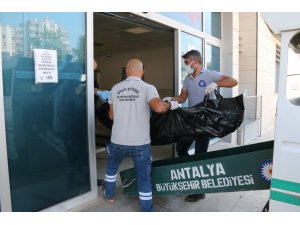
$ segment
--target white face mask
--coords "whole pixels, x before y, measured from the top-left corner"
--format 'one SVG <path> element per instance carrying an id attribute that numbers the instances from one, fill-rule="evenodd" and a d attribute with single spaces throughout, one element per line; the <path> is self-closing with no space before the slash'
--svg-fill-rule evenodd
<path id="1" fill-rule="evenodd" d="M 192 75 L 193 74 L 195 70 L 195 65 L 192 69 L 191 67 L 192 61 L 189 65 L 185 65 L 184 68 L 187 73 Z"/>

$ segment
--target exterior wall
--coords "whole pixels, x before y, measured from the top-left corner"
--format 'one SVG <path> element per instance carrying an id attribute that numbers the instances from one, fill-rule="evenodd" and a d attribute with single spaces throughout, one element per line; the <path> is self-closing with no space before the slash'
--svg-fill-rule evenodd
<path id="1" fill-rule="evenodd" d="M 239 57 L 240 61 L 239 92 L 242 93 L 246 88 L 247 92 L 247 96 L 262 96 L 262 112 L 261 117 L 262 121 L 261 128 L 262 132 L 266 131 L 274 128 L 275 116 L 277 97 L 275 93 L 276 67 L 276 44 L 271 33 L 259 14 L 255 13 L 239 13 L 240 21 L 240 52 Z"/>
<path id="2" fill-rule="evenodd" d="M 234 78 L 239 81 L 239 20 L 238 13 L 223 13 L 223 24 L 222 43 L 223 47 L 222 56 L 222 69 L 221 71 L 225 74 Z M 225 97 L 226 96 L 235 96 L 239 94 L 238 86 L 231 89 L 232 88 L 223 88 L 222 91 L 223 94 L 226 93 Z M 231 92 L 230 94 L 227 92 Z M 228 32 L 231 31 L 233 32 Z"/>
<path id="3" fill-rule="evenodd" d="M 257 61 L 257 95 L 262 95 L 262 131 L 264 131 L 275 127 L 275 118 L 277 99 L 277 95 L 275 94 L 276 72 L 276 44 L 273 39 L 273 35 L 271 33 L 269 29 L 259 14 L 258 19 L 258 44 Z"/>
<path id="4" fill-rule="evenodd" d="M 256 96 L 257 72 L 257 15 L 254 11 L 254 13 L 239 13 L 240 23 L 240 32 L 239 36 L 240 42 L 240 50 L 239 54 L 240 64 L 239 70 L 240 74 L 239 85 L 239 93 L 245 92 L 247 96 Z M 245 98 L 244 104 L 245 106 L 244 121 L 242 125 L 238 130 L 238 144 L 246 144 L 255 138 L 260 135 L 260 124 L 257 118 L 257 111 L 259 110 L 257 107 L 257 98 Z"/>
<path id="5" fill-rule="evenodd" d="M 257 45 L 256 41 L 257 33 L 256 23 L 257 25 L 256 13 L 255 12 L 251 13 L 239 13 L 239 17 L 240 21 L 239 26 L 240 43 L 239 66 L 239 93 L 243 93 L 246 88 L 247 90 L 247 95 L 250 96 L 257 95 L 256 88 L 257 79 L 256 75 L 257 71 Z"/>
<path id="6" fill-rule="evenodd" d="M 232 64 L 233 70 L 232 77 L 236 79 L 239 83 L 239 69 L 240 65 L 239 58 L 240 43 L 239 38 L 239 13 L 235 12 L 232 13 L 233 19 L 233 35 L 232 39 L 233 47 L 233 57 Z M 238 86 L 231 89 L 233 90 L 232 92 L 233 96 L 235 96 L 239 94 Z"/>
<path id="7" fill-rule="evenodd" d="M 239 81 L 239 14 L 234 12 L 235 13 L 222 13 L 222 43 L 223 47 L 222 52 L 222 68 L 221 72 L 225 74 L 234 78 Z M 239 93 L 238 86 L 231 88 L 221 88 L 221 93 L 225 96 L 237 96 Z M 223 139 L 227 141 L 236 144 L 237 142 L 237 136 L 236 131 Z"/>

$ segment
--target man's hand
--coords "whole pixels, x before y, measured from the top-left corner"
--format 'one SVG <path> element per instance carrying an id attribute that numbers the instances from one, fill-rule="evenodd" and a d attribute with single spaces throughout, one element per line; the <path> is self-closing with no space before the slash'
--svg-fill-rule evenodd
<path id="1" fill-rule="evenodd" d="M 205 93 L 205 94 L 209 94 L 213 92 L 218 86 L 215 82 L 214 82 L 210 83 L 210 84 L 206 86 Z"/>
<path id="2" fill-rule="evenodd" d="M 178 101 L 170 101 L 171 106 L 170 109 L 173 110 L 177 109 L 179 106 Z"/>
<path id="3" fill-rule="evenodd" d="M 162 101 L 167 102 L 171 102 L 172 100 L 172 98 L 170 97 L 166 97 L 162 99 Z"/>
<path id="4" fill-rule="evenodd" d="M 96 94 L 101 100 L 103 102 L 107 102 L 109 98 L 110 92 L 111 91 L 105 90 L 101 91 L 97 91 Z"/>

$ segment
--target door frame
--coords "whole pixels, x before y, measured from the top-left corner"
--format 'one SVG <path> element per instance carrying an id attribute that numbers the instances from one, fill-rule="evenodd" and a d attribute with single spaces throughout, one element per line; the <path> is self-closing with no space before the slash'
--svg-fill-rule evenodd
<path id="1" fill-rule="evenodd" d="M 12 211 L 11 200 L 10 182 L 9 177 L 8 160 L 7 153 L 6 132 L 5 127 L 4 106 L 3 86 L 2 71 L 2 38 L 0 38 L 0 198 L 1 212 L 8 212 Z"/>

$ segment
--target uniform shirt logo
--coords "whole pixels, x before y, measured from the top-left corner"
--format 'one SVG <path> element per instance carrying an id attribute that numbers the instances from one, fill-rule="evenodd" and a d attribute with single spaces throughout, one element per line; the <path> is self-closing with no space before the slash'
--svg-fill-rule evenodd
<path id="1" fill-rule="evenodd" d="M 199 86 L 202 87 L 206 87 L 206 82 L 204 80 L 200 80 L 199 82 Z"/>

